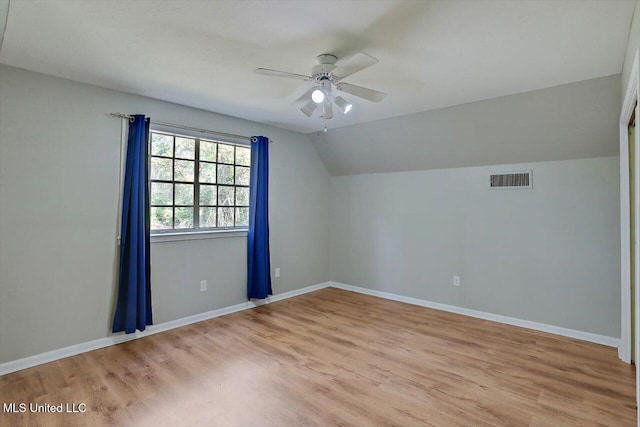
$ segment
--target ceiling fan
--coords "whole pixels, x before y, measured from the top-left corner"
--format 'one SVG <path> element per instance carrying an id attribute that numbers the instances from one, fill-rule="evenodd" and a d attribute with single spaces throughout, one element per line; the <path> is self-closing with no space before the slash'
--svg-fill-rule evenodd
<path id="1" fill-rule="evenodd" d="M 338 64 L 338 58 L 331 54 L 322 54 L 316 57 L 317 65 L 312 68 L 310 76 L 264 68 L 256 68 L 253 73 L 271 76 L 311 81 L 316 84 L 297 100 L 306 101 L 301 110 L 307 117 L 311 117 L 318 106 L 322 105 L 322 118 L 329 119 L 333 117 L 333 103 L 337 106 L 343 114 L 347 114 L 352 108 L 352 104 L 340 96 L 334 97 L 332 93 L 332 88 L 374 102 L 379 102 L 386 97 L 386 93 L 343 82 L 343 79 L 377 63 L 377 59 L 363 52 L 359 52 Z"/>

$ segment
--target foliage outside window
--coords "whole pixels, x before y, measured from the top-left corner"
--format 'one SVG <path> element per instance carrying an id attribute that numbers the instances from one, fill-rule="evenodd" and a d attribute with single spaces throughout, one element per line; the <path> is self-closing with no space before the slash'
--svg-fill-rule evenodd
<path id="1" fill-rule="evenodd" d="M 245 229 L 248 225 L 249 207 L 250 148 L 217 141 L 190 137 L 156 131 L 152 131 L 150 137 L 150 205 L 151 233 L 157 233 L 174 231 L 181 232 L 227 229 Z"/>

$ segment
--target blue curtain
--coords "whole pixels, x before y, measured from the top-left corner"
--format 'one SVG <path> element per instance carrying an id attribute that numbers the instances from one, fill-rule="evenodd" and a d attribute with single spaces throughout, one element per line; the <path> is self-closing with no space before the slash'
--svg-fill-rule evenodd
<path id="1" fill-rule="evenodd" d="M 250 195 L 248 241 L 248 298 L 263 299 L 272 294 L 270 270 L 269 231 L 268 210 L 268 174 L 269 165 L 268 154 L 269 142 L 268 138 L 262 136 L 252 137 L 251 150 Z"/>
<path id="2" fill-rule="evenodd" d="M 150 237 L 148 179 L 148 167 L 147 148 L 149 133 L 149 119 L 145 119 L 144 115 L 135 115 L 133 120 L 129 125 L 122 207 L 118 296 L 112 331 L 132 333 L 137 329 L 141 331 L 145 330 L 146 325 L 152 325 L 152 316 L 150 282 Z"/>

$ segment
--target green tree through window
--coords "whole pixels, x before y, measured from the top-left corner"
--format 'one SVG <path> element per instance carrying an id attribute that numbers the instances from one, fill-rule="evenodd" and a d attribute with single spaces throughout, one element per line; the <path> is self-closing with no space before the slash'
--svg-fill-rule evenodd
<path id="1" fill-rule="evenodd" d="M 218 229 L 245 229 L 248 225 L 249 186 L 250 168 L 250 147 L 212 140 L 196 138 L 156 131 L 150 133 L 150 212 L 152 233 L 175 231 L 185 232 Z"/>

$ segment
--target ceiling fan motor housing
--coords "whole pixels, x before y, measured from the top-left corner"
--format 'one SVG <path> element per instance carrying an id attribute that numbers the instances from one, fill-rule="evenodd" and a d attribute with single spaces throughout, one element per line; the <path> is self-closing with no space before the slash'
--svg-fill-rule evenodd
<path id="1" fill-rule="evenodd" d="M 337 83 L 337 79 L 330 73 L 336 68 L 337 57 L 333 55 L 329 54 L 322 54 L 317 56 L 316 61 L 317 65 L 313 67 L 311 76 L 315 81 L 319 83 L 322 81 L 327 79 L 333 83 Z"/>

